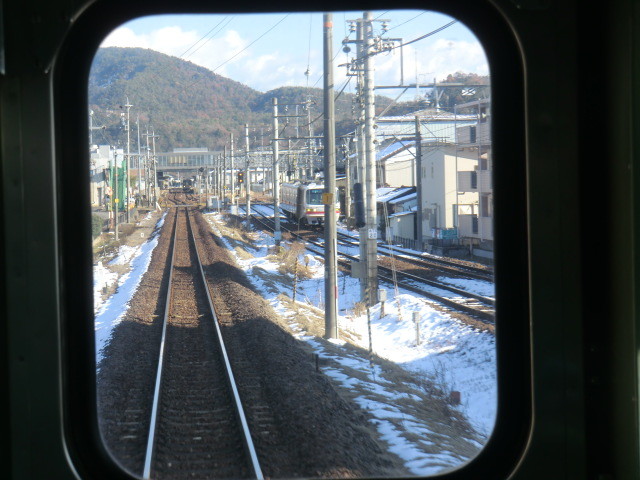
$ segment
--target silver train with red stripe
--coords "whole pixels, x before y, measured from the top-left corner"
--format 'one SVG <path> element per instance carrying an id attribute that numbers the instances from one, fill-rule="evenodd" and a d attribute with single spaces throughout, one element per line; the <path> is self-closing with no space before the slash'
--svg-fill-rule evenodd
<path id="1" fill-rule="evenodd" d="M 287 217 L 302 224 L 316 224 L 321 225 L 324 220 L 324 205 L 322 201 L 322 197 L 324 190 L 324 185 L 321 183 L 287 183 L 281 185 L 280 194 L 280 207 L 285 213 Z M 340 213 L 337 193 L 335 196 L 336 204 L 336 213 Z"/>

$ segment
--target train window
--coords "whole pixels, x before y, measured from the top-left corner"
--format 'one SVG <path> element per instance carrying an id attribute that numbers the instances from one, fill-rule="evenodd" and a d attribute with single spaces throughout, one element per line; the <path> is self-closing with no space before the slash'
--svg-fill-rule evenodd
<path id="1" fill-rule="evenodd" d="M 501 315 L 520 313 L 521 303 L 496 307 L 500 292 L 493 270 L 501 263 L 496 235 L 502 203 L 492 201 L 508 177 L 518 187 L 522 178 L 501 163 L 500 135 L 493 137 L 494 125 L 518 126 L 496 99 L 491 52 L 461 20 L 435 11 L 391 10 L 366 12 L 166 15 L 144 16 L 122 24 L 103 37 L 88 70 L 85 119 L 89 162 L 86 201 L 91 207 L 95 402 L 96 428 L 110 459 L 128 474 L 144 478 L 398 477 L 439 475 L 489 467 L 496 439 L 515 438 L 508 450 L 514 460 L 526 429 L 504 425 L 512 417 L 524 425 L 522 389 L 498 357 L 504 353 L 516 370 L 526 349 L 513 355 L 500 347 Z M 513 409 L 503 412 L 501 398 L 515 389 Z M 512 349 L 524 346 L 526 338 L 513 336 Z M 333 270 L 324 253 L 337 257 Z M 509 221 L 521 205 L 502 215 Z"/>

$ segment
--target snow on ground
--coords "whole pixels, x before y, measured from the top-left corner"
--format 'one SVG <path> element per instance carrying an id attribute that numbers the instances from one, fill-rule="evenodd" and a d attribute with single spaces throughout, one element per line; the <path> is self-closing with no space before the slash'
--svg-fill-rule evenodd
<path id="1" fill-rule="evenodd" d="M 383 317 L 380 304 L 370 309 L 371 335 L 369 338 L 367 316 L 353 314 L 360 295 L 359 280 L 339 274 L 339 328 L 349 333 L 358 346 L 368 350 L 370 341 L 374 353 L 411 371 L 426 376 L 451 391 L 460 391 L 462 403 L 460 408 L 480 435 L 486 439 L 491 433 L 495 421 L 497 392 L 494 337 L 491 333 L 480 332 L 459 322 L 421 298 L 409 292 L 389 289 Z M 426 454 L 425 450 L 409 442 L 388 420 L 400 413 L 392 407 L 395 393 L 387 390 L 388 403 L 381 404 L 366 394 L 357 397 L 356 401 L 377 419 L 376 426 L 383 439 L 391 445 L 390 449 L 406 461 L 406 466 L 417 475 L 430 475 L 456 467 L 469 460 L 450 453 Z M 297 301 L 323 309 L 324 299 L 324 265 L 310 254 L 300 255 L 300 262 L 307 265 L 312 277 L 297 284 Z M 381 380 L 370 367 L 369 362 L 327 352 L 320 342 L 298 329 L 301 338 L 314 348 L 315 352 L 340 364 L 351 363 L 350 367 L 371 378 L 364 390 L 379 394 Z M 274 246 L 272 237 L 254 232 L 258 239 L 256 245 L 263 247 L 256 251 L 253 258 L 243 259 L 236 255 L 236 260 L 247 273 L 257 267 L 268 272 L 276 272 L 278 267 L 266 257 L 268 248 Z M 252 281 L 279 314 L 284 317 L 293 315 L 278 298 L 285 286 L 274 290 L 273 285 L 254 275 Z M 447 282 L 492 297 L 492 286 L 486 282 L 446 278 Z M 336 369 L 324 367 L 323 371 L 347 388 L 362 387 L 361 381 Z M 424 423 L 403 413 L 405 426 L 421 437 L 425 437 Z M 222 220 L 216 215 L 207 215 L 210 225 L 217 232 L 216 221 Z M 418 319 L 419 335 L 414 322 L 414 311 Z M 228 249 L 234 254 L 234 248 L 224 239 Z M 266 215 L 273 211 L 263 207 Z M 294 332 L 297 325 L 291 325 Z"/>
<path id="2" fill-rule="evenodd" d="M 477 447 L 481 446 L 477 439 L 488 438 L 492 430 L 496 413 L 496 398 L 495 343 L 492 334 L 479 332 L 458 322 L 423 299 L 405 291 L 389 288 L 384 317 L 379 304 L 370 309 L 371 338 L 366 315 L 355 315 L 354 310 L 359 299 L 359 280 L 341 274 L 338 280 L 339 298 L 339 329 L 348 333 L 352 342 L 367 350 L 371 342 L 374 354 L 431 379 L 440 385 L 461 393 L 462 403 L 460 408 L 480 435 L 462 439 Z M 373 368 L 367 360 L 340 349 L 341 341 L 331 341 L 332 350 L 294 323 L 290 327 L 323 358 L 332 360 L 334 366 L 323 366 L 323 372 L 345 387 L 358 392 L 354 400 L 375 419 L 373 423 L 391 451 L 403 459 L 408 469 L 416 475 L 433 475 L 462 465 L 471 459 L 444 449 L 434 453 L 428 453 L 434 434 L 421 419 L 401 410 L 395 405 L 401 397 L 411 397 L 410 393 L 396 391 L 384 378 L 378 366 Z M 123 317 L 144 273 L 148 267 L 153 250 L 157 244 L 157 233 L 137 248 L 122 247 L 112 264 L 130 264 L 131 270 L 119 279 L 116 293 L 102 303 L 99 299 L 102 287 L 115 281 L 115 275 L 99 262 L 94 268 L 95 318 L 97 364 L 101 359 L 101 352 L 115 327 Z M 297 283 L 297 299 L 300 304 L 317 307 L 321 315 L 324 301 L 323 264 L 311 254 L 301 254 L 300 260 L 312 274 L 312 278 Z M 256 233 L 258 239 L 252 259 L 241 259 L 236 255 L 237 262 L 248 272 L 255 267 L 274 274 L 278 273 L 278 265 L 268 259 L 267 249 L 274 246 L 272 237 Z M 277 298 L 279 293 L 291 294 L 288 286 L 280 285 L 276 288 L 254 275 L 251 279 L 280 316 L 292 317 L 292 311 Z M 477 289 L 477 293 L 489 296 L 485 282 L 446 278 L 448 282 L 462 288 Z M 404 430 L 415 434 L 420 441 L 410 441 L 396 426 L 400 419 Z M 219 215 L 206 215 L 215 232 Z M 414 323 L 414 311 L 417 315 L 419 334 Z M 157 224 L 156 233 L 164 220 L 163 216 Z M 222 236 L 232 254 L 234 250 Z M 265 207 L 265 215 L 273 211 Z"/>
<path id="3" fill-rule="evenodd" d="M 120 247 L 118 254 L 109 264 L 117 265 L 130 264 L 130 270 L 119 278 L 100 263 L 94 269 L 94 303 L 96 346 L 96 365 L 102 360 L 102 350 L 110 337 L 114 327 L 119 323 L 124 316 L 128 308 L 129 302 L 137 289 L 142 277 L 147 270 L 151 259 L 151 255 L 158 241 L 158 236 L 160 228 L 164 222 L 164 214 L 157 223 L 154 233 L 147 241 L 136 247 L 132 247 L 124 245 Z M 100 301 L 100 290 L 108 283 L 112 283 L 117 280 L 117 288 L 114 294 L 104 301 Z"/>

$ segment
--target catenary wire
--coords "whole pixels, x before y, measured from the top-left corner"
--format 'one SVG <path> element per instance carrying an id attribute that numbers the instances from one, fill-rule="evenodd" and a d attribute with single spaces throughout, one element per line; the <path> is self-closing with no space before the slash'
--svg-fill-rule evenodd
<path id="1" fill-rule="evenodd" d="M 193 44 L 178 57 L 183 58 L 184 58 L 185 55 L 197 45 L 210 35 L 214 30 L 228 18 L 228 16 L 226 16 L 222 19 L 212 28 L 209 31 Z M 207 40 L 194 51 L 189 54 L 189 57 L 205 44 L 209 41 Z"/>

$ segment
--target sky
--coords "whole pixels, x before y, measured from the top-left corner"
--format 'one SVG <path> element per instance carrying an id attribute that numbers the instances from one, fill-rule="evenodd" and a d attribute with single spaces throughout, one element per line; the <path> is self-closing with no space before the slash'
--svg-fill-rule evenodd
<path id="1" fill-rule="evenodd" d="M 389 289 L 384 316 L 379 303 L 371 309 L 371 337 L 370 341 L 366 314 L 356 315 L 353 308 L 359 300 L 358 280 L 339 272 L 338 327 L 365 351 L 372 345 L 375 354 L 409 371 L 443 383 L 448 389 L 460 392 L 462 401 L 458 409 L 469 421 L 477 433 L 465 439 L 478 447 L 485 443 L 492 432 L 497 412 L 497 385 L 495 336 L 486 332 L 481 332 L 459 322 L 421 297 L 403 290 Z M 207 219 L 213 232 L 218 236 L 257 289 L 287 323 L 296 337 L 305 342 L 322 358 L 331 360 L 321 371 L 342 387 L 358 392 L 353 400 L 371 416 L 371 421 L 389 450 L 402 458 L 408 470 L 415 475 L 432 475 L 460 466 L 468 460 L 453 446 L 458 438 L 442 438 L 437 446 L 430 442 L 438 435 L 435 424 L 408 406 L 406 395 L 385 380 L 383 371 L 379 365 L 370 366 L 368 356 L 358 356 L 339 339 L 332 341 L 333 347 L 307 332 L 297 324 L 291 303 L 283 302 L 280 292 L 290 296 L 290 279 L 280 285 L 278 267 L 269 254 L 274 248 L 273 236 L 254 231 L 256 239 L 248 255 L 239 255 L 234 246 L 218 229 L 223 217 L 217 214 L 207 214 Z M 157 243 L 157 233 L 137 247 L 122 246 L 111 264 L 130 265 L 130 271 L 119 278 L 100 262 L 94 266 L 94 295 L 96 346 L 96 363 L 98 363 L 116 325 L 124 318 L 130 301 L 149 265 L 151 255 Z M 298 283 L 297 305 L 313 308 L 322 316 L 324 267 L 320 259 L 308 254 L 301 254 L 300 261 L 308 266 L 312 277 Z M 494 296 L 493 283 L 443 277 L 441 281 L 487 296 Z M 117 284 L 117 290 L 112 296 L 103 300 L 99 293 L 106 284 Z M 417 312 L 420 340 L 417 344 L 413 312 Z M 260 206 L 266 215 L 273 215 L 273 208 Z M 157 224 L 158 230 L 165 220 L 163 215 Z M 264 272 L 267 276 L 251 274 L 256 270 Z M 141 222 L 153 222 L 150 215 Z"/>
<path id="2" fill-rule="evenodd" d="M 322 67 L 323 49 L 322 14 L 317 13 L 273 14 L 199 15 L 169 15 L 144 17 L 125 23 L 105 38 L 101 46 L 134 47 L 147 48 L 190 61 L 262 92 L 283 86 L 299 86 L 322 87 Z M 401 59 L 404 66 L 404 83 L 423 84 L 442 80 L 449 74 L 459 71 L 484 75 L 489 74 L 487 62 L 482 47 L 472 32 L 461 23 L 456 23 L 420 41 L 375 56 L 375 85 L 398 85 L 401 80 Z M 439 13 L 416 10 L 374 11 L 374 33 L 382 34 L 383 20 L 387 20 L 388 32 L 383 36 L 407 42 L 445 26 L 455 19 Z M 353 57 L 355 49 L 352 43 L 350 55 L 343 51 L 343 39 L 355 40 L 355 33 L 350 33 L 349 20 L 361 19 L 364 12 L 338 12 L 333 14 L 334 66 L 335 89 L 341 89 L 347 81 L 345 64 Z M 345 91 L 354 92 L 352 81 L 347 84 Z M 412 88 L 410 95 L 425 94 Z M 397 95 L 390 91 L 379 91 L 393 97 Z"/>

